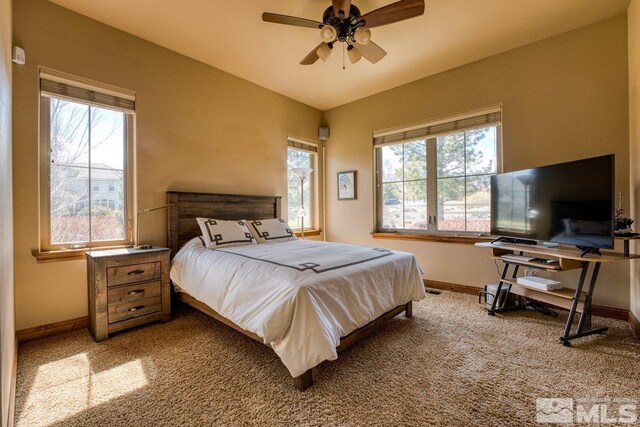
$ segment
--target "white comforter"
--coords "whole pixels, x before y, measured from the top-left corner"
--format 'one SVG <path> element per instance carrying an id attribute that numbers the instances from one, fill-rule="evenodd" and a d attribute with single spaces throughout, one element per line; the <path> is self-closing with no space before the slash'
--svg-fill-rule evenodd
<path id="1" fill-rule="evenodd" d="M 270 344 L 292 375 L 296 377 L 325 360 L 335 360 L 341 337 L 366 324 L 395 307 L 411 301 L 419 301 L 426 296 L 420 268 L 412 254 L 365 246 L 298 240 L 212 250 L 205 248 L 197 237 L 185 245 L 176 255 L 172 263 L 170 274 L 171 279 L 179 288 L 247 331 L 253 332 Z"/>

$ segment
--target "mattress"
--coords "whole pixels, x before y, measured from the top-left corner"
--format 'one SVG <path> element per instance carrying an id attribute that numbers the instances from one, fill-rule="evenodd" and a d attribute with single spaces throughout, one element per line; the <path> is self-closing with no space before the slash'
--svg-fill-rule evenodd
<path id="1" fill-rule="evenodd" d="M 170 276 L 178 291 L 185 292 L 242 328 L 257 335 L 273 348 L 294 378 L 325 360 L 336 360 L 340 338 L 365 325 L 393 308 L 411 301 L 419 301 L 426 296 L 420 267 L 412 254 L 374 247 L 303 240 L 235 247 L 213 250 L 205 248 L 200 238 L 194 238 L 178 251 L 172 262 Z"/>

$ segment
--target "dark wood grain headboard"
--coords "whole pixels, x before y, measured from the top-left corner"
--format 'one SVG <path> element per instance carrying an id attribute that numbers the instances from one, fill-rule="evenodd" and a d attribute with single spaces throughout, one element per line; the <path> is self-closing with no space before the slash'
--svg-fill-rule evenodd
<path id="1" fill-rule="evenodd" d="M 241 195 L 206 193 L 180 192 L 170 191 L 167 194 L 169 204 L 175 204 L 168 208 L 168 245 L 172 251 L 170 255 L 174 256 L 183 245 L 193 238 L 202 234 L 198 224 L 195 218 L 201 217 L 225 220 L 238 220 L 242 219 L 251 220 L 281 217 L 281 196 L 263 196 Z"/>

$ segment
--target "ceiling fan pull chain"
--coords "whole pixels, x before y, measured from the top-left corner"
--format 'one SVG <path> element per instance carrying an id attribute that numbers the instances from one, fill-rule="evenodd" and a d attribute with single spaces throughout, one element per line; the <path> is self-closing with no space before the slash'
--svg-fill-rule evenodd
<path id="1" fill-rule="evenodd" d="M 347 69 L 346 68 L 345 63 L 345 47 L 346 43 L 343 43 L 343 70 Z"/>

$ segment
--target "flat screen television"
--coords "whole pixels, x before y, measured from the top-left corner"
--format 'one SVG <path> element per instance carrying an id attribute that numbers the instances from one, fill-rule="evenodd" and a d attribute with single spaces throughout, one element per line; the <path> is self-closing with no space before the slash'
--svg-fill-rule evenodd
<path id="1" fill-rule="evenodd" d="M 598 157 L 506 173 L 496 175 L 491 177 L 491 234 L 524 240 L 549 242 L 577 246 L 582 249 L 612 249 L 614 241 L 614 154 Z"/>

